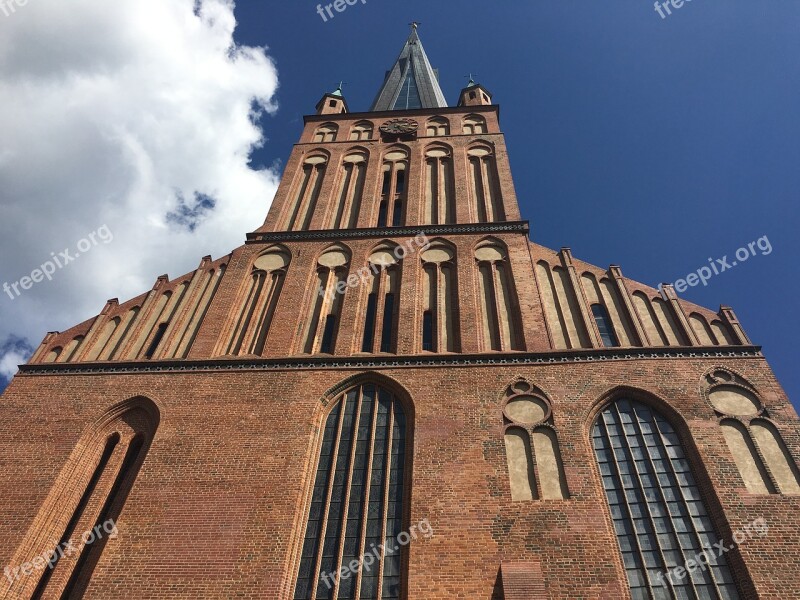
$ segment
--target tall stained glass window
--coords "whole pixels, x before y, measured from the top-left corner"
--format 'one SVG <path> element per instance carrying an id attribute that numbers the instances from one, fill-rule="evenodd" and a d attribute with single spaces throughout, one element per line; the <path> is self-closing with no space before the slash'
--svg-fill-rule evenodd
<path id="1" fill-rule="evenodd" d="M 679 438 L 673 428 L 661 415 L 642 403 L 620 398 L 601 413 L 593 429 L 593 443 L 624 564 L 633 600 L 670 599 L 731 600 L 739 598 L 725 555 L 720 556 L 714 545 L 718 540 Z M 690 573 L 675 568 L 686 566 L 689 560 L 694 560 L 706 550 L 709 560 L 707 569 L 698 568 Z"/>
<path id="2" fill-rule="evenodd" d="M 406 421 L 401 403 L 389 392 L 373 384 L 364 384 L 345 393 L 337 402 L 327 417 L 312 495 L 294 600 L 390 600 L 401 598 L 401 549 L 392 551 L 402 530 Z M 365 560 L 361 569 L 340 578 L 336 575 L 342 567 L 369 554 L 377 558 L 373 561 Z M 383 555 L 377 548 L 385 542 L 386 551 Z"/>

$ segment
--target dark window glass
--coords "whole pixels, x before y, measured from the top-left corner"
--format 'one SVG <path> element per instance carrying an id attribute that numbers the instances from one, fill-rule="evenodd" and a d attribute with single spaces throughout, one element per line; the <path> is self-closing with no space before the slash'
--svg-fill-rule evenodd
<path id="1" fill-rule="evenodd" d="M 591 308 L 601 336 L 602 341 L 605 347 L 614 347 L 619 346 L 616 335 L 614 331 L 613 325 L 604 306 L 600 304 L 594 304 Z"/>
<path id="2" fill-rule="evenodd" d="M 380 204 L 379 209 L 378 222 L 377 227 L 386 227 L 387 223 L 387 210 L 388 206 L 387 204 L 387 200 L 383 200 Z"/>
<path id="3" fill-rule="evenodd" d="M 632 597 L 646 600 L 666 598 L 707 598 L 719 600 L 734 600 L 740 598 L 724 554 L 719 557 L 717 549 L 711 547 L 718 541 L 696 483 L 674 429 L 662 416 L 642 403 L 622 399 L 615 402 L 602 412 L 592 431 L 593 442 Z M 710 559 L 710 567 L 679 578 L 673 570 L 693 559 L 706 550 Z"/>
<path id="4" fill-rule="evenodd" d="M 389 549 L 395 547 L 397 536 L 402 532 L 403 494 L 405 451 L 405 418 L 401 404 L 387 391 L 368 384 L 346 393 L 329 414 L 325 427 L 294 595 L 294 600 L 329 599 L 333 597 L 335 578 L 331 574 L 385 542 Z M 371 564 L 339 581 L 337 600 L 398 600 L 402 593 L 401 550 L 389 550 Z M 359 595 L 354 591 L 360 586 Z"/>
<path id="5" fill-rule="evenodd" d="M 115 433 L 108 439 L 102 456 L 68 524 L 56 548 L 66 548 L 67 542 L 71 539 L 79 520 L 83 515 L 87 505 L 92 496 L 113 452 L 120 440 L 120 435 Z M 36 600 L 41 597 L 49 582 L 50 578 L 62 555 L 56 553 L 53 557 L 51 566 L 43 571 L 42 577 L 39 582 L 31 597 Z"/>
<path id="6" fill-rule="evenodd" d="M 394 206 L 392 221 L 392 226 L 396 227 L 402 225 L 403 201 L 399 199 L 395 201 Z"/>
<path id="7" fill-rule="evenodd" d="M 111 489 L 103 505 L 93 530 L 102 529 L 104 524 L 112 519 L 116 519 L 121 509 L 120 500 L 124 503 L 124 497 L 127 493 L 135 475 L 133 471 L 144 445 L 144 439 L 142 435 L 136 435 L 130 443 Z M 109 538 L 105 537 L 83 548 L 65 589 L 61 597 L 65 599 L 73 596 L 73 591 L 81 580 L 90 577 L 92 569 Z"/>
<path id="8" fill-rule="evenodd" d="M 160 323 L 155 335 L 145 355 L 146 359 L 151 359 L 155 353 L 168 327 L 168 323 Z"/>
<path id="9" fill-rule="evenodd" d="M 396 185 L 396 193 L 400 194 L 405 191 L 405 171 L 406 170 L 402 169 L 397 171 L 396 178 L 397 176 Z"/>
<path id="10" fill-rule="evenodd" d="M 326 319 L 323 337 L 320 352 L 325 353 L 332 354 L 333 352 L 334 337 L 336 324 L 336 315 L 328 315 Z"/>
<path id="11" fill-rule="evenodd" d="M 337 439 L 338 424 L 342 405 L 340 401 L 328 416 L 325 429 L 317 473 L 314 486 L 301 559 L 301 563 L 295 593 L 295 600 L 310 600 L 312 582 L 315 578 L 315 565 L 320 546 L 320 535 L 322 527 L 322 519 L 327 498 L 330 481 L 330 469 Z"/>
<path id="12" fill-rule="evenodd" d="M 434 351 L 433 342 L 433 315 L 431 311 L 425 311 L 423 315 L 423 345 L 423 351 Z"/>
<path id="13" fill-rule="evenodd" d="M 394 311 L 395 295 L 389 292 L 385 297 L 383 319 L 380 352 L 391 352 L 393 344 L 394 320 Z"/>
<path id="14" fill-rule="evenodd" d="M 414 70 L 412 62 L 407 72 L 406 78 L 403 83 L 400 93 L 392 108 L 395 110 L 415 109 L 422 108 L 422 106 Z"/>
<path id="15" fill-rule="evenodd" d="M 377 308 L 377 294 L 371 293 L 368 298 L 367 309 L 366 313 L 364 335 L 362 345 L 362 352 L 372 352 L 375 332 L 375 324 Z"/>
<path id="16" fill-rule="evenodd" d="M 382 188 L 382 195 L 386 195 L 390 193 L 391 177 L 391 171 L 386 170 L 384 173 Z"/>

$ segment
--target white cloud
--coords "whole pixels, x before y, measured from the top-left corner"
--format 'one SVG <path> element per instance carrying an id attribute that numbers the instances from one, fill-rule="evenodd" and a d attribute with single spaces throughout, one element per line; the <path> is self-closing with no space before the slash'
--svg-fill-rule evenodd
<path id="1" fill-rule="evenodd" d="M 272 111 L 278 75 L 264 48 L 235 46 L 233 3 L 228 0 L 78 0 L 31 0 L 7 17 L 0 13 L 0 284 L 16 282 L 56 253 L 71 247 L 104 224 L 113 232 L 113 243 L 102 244 L 15 299 L 0 291 L 0 343 L 13 335 L 24 337 L 35 347 L 47 330 L 64 330 L 98 313 L 108 297 L 126 300 L 148 290 L 160 273 L 176 277 L 195 268 L 206 253 L 218 258 L 243 242 L 245 233 L 260 226 L 278 184 L 275 172 L 253 169 L 248 166 L 249 152 L 262 143 L 262 134 L 253 121 L 259 111 Z M 16 346 L 0 354 L 3 367 L 21 358 Z"/>
<path id="2" fill-rule="evenodd" d="M 0 344 L 0 379 L 9 379 L 17 372 L 17 365 L 25 361 L 33 349 L 22 339 L 15 336 L 9 336 L 4 343 Z"/>

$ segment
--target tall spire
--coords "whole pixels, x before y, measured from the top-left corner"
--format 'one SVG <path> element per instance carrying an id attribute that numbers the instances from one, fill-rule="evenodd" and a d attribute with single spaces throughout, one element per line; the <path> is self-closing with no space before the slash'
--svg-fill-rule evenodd
<path id="1" fill-rule="evenodd" d="M 412 31 L 392 69 L 388 71 L 383 85 L 370 111 L 403 110 L 412 109 L 446 107 L 447 102 L 439 84 L 437 71 L 433 69 L 425 52 L 417 32 L 420 23 L 414 21 L 411 25 Z"/>

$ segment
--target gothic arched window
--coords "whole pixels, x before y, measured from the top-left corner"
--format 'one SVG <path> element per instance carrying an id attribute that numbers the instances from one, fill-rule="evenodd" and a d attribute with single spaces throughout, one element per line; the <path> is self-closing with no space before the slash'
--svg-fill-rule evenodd
<path id="1" fill-rule="evenodd" d="M 339 247 L 333 247 L 327 251 L 319 258 L 317 270 L 317 284 L 312 301 L 312 309 L 308 322 L 304 352 L 311 354 L 322 353 L 333 354 L 335 347 L 344 295 L 346 291 L 346 283 L 350 259 L 349 251 Z"/>
<path id="2" fill-rule="evenodd" d="M 323 182 L 328 160 L 326 155 L 315 154 L 306 159 L 303 164 L 299 181 L 296 188 L 286 230 L 307 230 L 313 217 Z"/>
<path id="3" fill-rule="evenodd" d="M 396 322 L 399 305 L 399 292 L 401 273 L 401 268 L 394 250 L 397 246 L 387 246 L 374 251 L 369 258 L 368 277 L 370 281 L 366 309 L 361 351 L 370 353 L 381 352 L 396 352 Z"/>
<path id="4" fill-rule="evenodd" d="M 486 146 L 476 146 L 468 150 L 468 156 L 470 171 L 470 191 L 472 198 L 472 208 L 476 222 L 486 222 L 505 221 L 505 216 L 496 169 L 496 164 L 493 150 Z"/>
<path id="5" fill-rule="evenodd" d="M 618 285 L 613 279 L 605 276 L 599 277 L 594 273 L 587 271 L 581 276 L 583 291 L 592 311 L 600 341 L 604 347 L 622 346 L 626 347 L 642 345 L 631 320 L 632 316 L 627 309 Z"/>
<path id="6" fill-rule="evenodd" d="M 346 229 L 355 228 L 360 210 L 368 161 L 366 153 L 360 150 L 356 150 L 349 153 L 344 157 L 341 168 L 339 187 L 337 195 L 331 222 L 331 229 Z"/>
<path id="7" fill-rule="evenodd" d="M 463 134 L 483 134 L 487 132 L 486 120 L 482 116 L 476 115 L 469 115 L 463 119 Z"/>
<path id="8" fill-rule="evenodd" d="M 401 403 L 392 393 L 374 384 L 367 383 L 347 391 L 336 401 L 328 415 L 323 432 L 295 591 L 294 600 L 327 599 L 349 600 L 400 599 L 404 580 L 401 570 L 401 549 L 396 549 L 396 540 L 403 530 L 404 485 L 408 480 L 406 469 L 406 418 Z M 359 569 L 339 577 L 340 568 L 365 557 Z M 385 543 L 385 555 L 377 549 Z M 369 565 L 366 556 L 375 558 Z"/>
<path id="9" fill-rule="evenodd" d="M 688 598 L 731 600 L 739 597 L 726 557 L 713 547 L 719 540 L 680 440 L 674 429 L 664 417 L 643 403 L 626 399 L 618 399 L 602 411 L 593 428 L 592 435 L 595 452 L 633 600 Z M 709 566 L 704 570 L 698 569 L 690 574 L 675 570 L 701 554 L 708 549 Z"/>
<path id="10" fill-rule="evenodd" d="M 78 442 L 67 466 L 62 471 L 36 517 L 37 527 L 29 531 L 16 552 L 17 556 L 52 556 L 52 567 L 35 571 L 36 576 L 22 577 L 12 582 L 10 590 L 15 596 L 33 599 L 82 597 L 91 579 L 93 571 L 110 537 L 116 536 L 116 522 L 120 515 L 156 432 L 160 418 L 158 407 L 148 398 L 138 397 L 127 400 L 113 408 Z M 62 549 L 73 548 L 71 553 L 54 552 L 55 547 Z"/>
<path id="11" fill-rule="evenodd" d="M 377 227 L 396 226 L 403 226 L 405 219 L 404 214 L 407 185 L 408 152 L 402 148 L 393 148 L 384 158 L 382 181 L 377 223 Z"/>
<path id="12" fill-rule="evenodd" d="M 441 146 L 436 146 L 427 150 L 425 159 L 426 171 L 426 178 L 423 219 L 423 224 L 451 224 L 456 222 L 454 169 L 451 150 L 447 147 Z"/>
<path id="13" fill-rule="evenodd" d="M 371 122 L 367 121 L 360 121 L 355 124 L 351 130 L 350 139 L 352 141 L 371 140 L 373 133 L 373 126 Z"/>
<path id="14" fill-rule="evenodd" d="M 426 122 L 426 136 L 445 136 L 449 135 L 449 120 L 439 117 L 433 117 Z"/>
<path id="15" fill-rule="evenodd" d="M 779 431 L 767 417 L 766 410 L 755 391 L 743 378 L 728 370 L 718 369 L 706 376 L 705 395 L 719 417 L 722 431 L 745 486 L 751 494 L 800 494 L 800 472 Z"/>
<path id="16" fill-rule="evenodd" d="M 482 320 L 482 345 L 484 350 L 506 351 L 523 349 L 524 345 L 521 339 L 521 329 L 519 315 L 519 304 L 513 285 L 506 249 L 498 243 L 489 242 L 481 245 L 474 254 L 478 269 L 479 289 L 479 298 Z"/>
<path id="17" fill-rule="evenodd" d="M 543 392 L 523 379 L 515 383 L 506 390 L 503 412 L 503 419 L 505 431 L 504 437 L 511 495 L 512 501 L 544 499 L 568 499 L 569 494 L 556 431 L 553 420 L 552 405 Z"/>
<path id="18" fill-rule="evenodd" d="M 338 130 L 338 126 L 333 123 L 327 123 L 322 125 L 315 131 L 314 140 L 315 143 L 326 143 L 335 141 Z"/>
<path id="19" fill-rule="evenodd" d="M 457 280 L 456 257 L 454 249 L 442 243 L 434 243 L 421 253 L 423 271 L 422 332 L 422 350 L 430 352 L 460 352 L 457 306 Z"/>
<path id="20" fill-rule="evenodd" d="M 291 259 L 288 251 L 277 249 L 262 254 L 254 261 L 246 295 L 240 299 L 240 308 L 236 315 L 225 355 L 245 355 L 250 354 L 259 355 L 263 353 L 266 339 L 280 295 L 288 266 Z"/>

